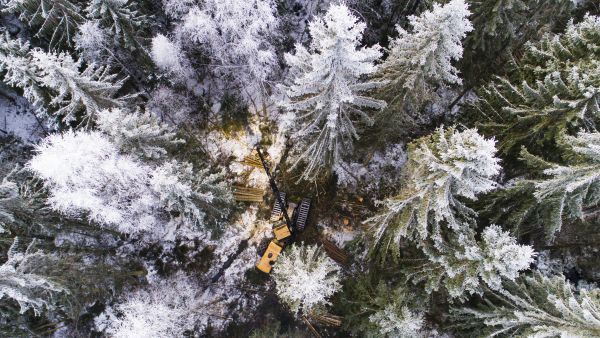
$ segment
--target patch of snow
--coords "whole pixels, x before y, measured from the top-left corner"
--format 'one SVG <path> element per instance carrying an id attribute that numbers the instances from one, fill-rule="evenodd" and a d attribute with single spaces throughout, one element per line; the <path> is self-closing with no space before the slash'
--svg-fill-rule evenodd
<path id="1" fill-rule="evenodd" d="M 359 232 L 355 229 L 349 226 L 332 227 L 326 224 L 320 223 L 319 222 L 319 226 L 322 230 L 322 235 L 334 243 L 340 248 L 342 248 L 349 242 L 355 239 Z"/>
<path id="2" fill-rule="evenodd" d="M 223 134 L 216 131 L 211 131 L 204 139 L 206 149 L 216 158 L 222 158 L 233 157 L 240 162 L 245 156 L 249 155 L 260 138 L 260 135 L 251 134 L 244 132 L 240 133 L 236 138 L 228 137 Z"/>
<path id="3" fill-rule="evenodd" d="M 16 94 L 16 93 L 2 85 L 0 88 L 0 133 L 11 133 L 23 140 L 23 141 L 35 143 L 42 137 L 44 132 L 43 128 L 38 121 L 34 113 L 34 109 L 26 99 Z"/>
<path id="4" fill-rule="evenodd" d="M 397 186 L 400 180 L 400 172 L 407 159 L 404 144 L 400 143 L 388 146 L 384 152 L 375 152 L 367 164 L 344 161 L 333 167 L 338 179 L 337 182 L 338 186 L 343 188 L 352 193 L 363 193 L 376 195 L 386 188 Z"/>
<path id="5" fill-rule="evenodd" d="M 146 109 L 158 117 L 164 122 L 177 125 L 184 123 L 190 123 L 190 116 L 193 111 L 194 104 L 191 99 L 165 86 L 159 87 L 150 94 L 151 98 L 147 104 Z"/>

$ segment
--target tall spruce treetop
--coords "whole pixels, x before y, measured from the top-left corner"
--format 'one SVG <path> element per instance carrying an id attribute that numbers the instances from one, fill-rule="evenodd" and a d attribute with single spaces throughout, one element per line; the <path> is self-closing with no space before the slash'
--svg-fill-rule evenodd
<path id="1" fill-rule="evenodd" d="M 433 11 L 427 11 L 418 16 L 409 16 L 412 32 L 408 32 L 399 26 L 397 28 L 399 36 L 391 42 L 389 56 L 382 65 L 379 73 L 383 79 L 391 81 L 386 89 L 394 95 L 405 93 L 417 101 L 429 95 L 433 87 L 440 85 L 461 84 L 462 81 L 458 75 L 458 71 L 451 63 L 460 59 L 463 53 L 462 40 L 473 28 L 468 18 L 470 14 L 468 7 L 464 0 L 453 0 L 445 5 L 433 4 Z"/>
<path id="2" fill-rule="evenodd" d="M 573 151 L 581 156 L 581 160 L 569 166 L 553 165 L 549 168 L 544 170 L 544 174 L 549 175 L 548 179 L 539 181 L 535 183 L 536 191 L 535 196 L 541 201 L 558 198 L 558 202 L 559 210 L 568 212 L 571 217 L 583 217 L 583 206 L 593 206 L 600 201 L 600 195 L 598 183 L 600 183 L 600 133 L 586 133 L 582 132 L 577 137 L 565 136 L 565 142 L 572 147 Z"/>
<path id="3" fill-rule="evenodd" d="M 468 0 L 472 7 L 473 17 L 473 23 L 476 29 L 469 37 L 469 45 L 473 48 L 478 48 L 484 51 L 493 53 L 501 51 L 502 47 L 512 44 L 518 41 L 517 36 L 526 32 L 526 28 L 540 27 L 536 25 L 544 24 L 551 20 L 548 14 L 553 14 L 559 16 L 565 9 L 569 9 L 573 0 L 549 0 L 542 3 L 537 0 L 490 0 L 486 1 Z M 532 20 L 535 22 L 527 22 L 533 19 L 539 19 L 541 14 L 541 20 Z M 550 9 L 553 12 L 545 12 Z"/>
<path id="4" fill-rule="evenodd" d="M 312 40 L 308 49 L 297 43 L 295 55 L 286 54 L 285 59 L 290 66 L 293 78 L 291 86 L 284 88 L 292 101 L 285 106 L 289 109 L 299 112 L 300 126 L 295 135 L 297 139 L 307 139 L 296 164 L 303 160 L 307 165 L 302 177 L 306 179 L 314 179 L 321 169 L 329 168 L 339 160 L 341 155 L 351 148 L 353 139 L 359 137 L 353 121 L 355 116 L 360 117 L 366 123 L 373 123 L 363 108 L 381 109 L 386 106 L 385 102 L 360 95 L 360 92 L 378 87 L 381 83 L 360 81 L 361 76 L 374 73 L 376 69 L 374 62 L 382 56 L 379 45 L 371 47 L 359 47 L 366 25 L 358 20 L 344 4 L 331 6 L 325 15 L 314 20 L 308 25 Z"/>
<path id="5" fill-rule="evenodd" d="M 124 106 L 126 101 L 133 96 L 118 96 L 117 93 L 124 83 L 125 79 L 118 80 L 116 74 L 110 74 L 109 67 L 98 67 L 93 64 L 82 67 L 83 61 L 75 59 L 65 52 L 58 53 L 46 52 L 38 48 L 30 49 L 29 43 L 21 43 L 4 35 L 0 40 L 0 70 L 5 71 L 4 78 L 8 84 L 22 88 L 25 96 L 35 107 L 40 116 L 50 112 L 61 122 L 68 124 L 79 119 L 83 122 L 89 122 L 95 115 L 99 109 Z"/>
<path id="6" fill-rule="evenodd" d="M 174 75 L 175 78 L 179 80 L 184 80 L 190 77 L 193 70 L 189 64 L 187 59 L 182 52 L 180 44 L 174 42 L 166 36 L 159 34 L 152 39 L 151 58 L 160 70 L 168 74 Z"/>
<path id="7" fill-rule="evenodd" d="M 420 287 L 412 288 L 410 283 L 400 283 L 394 286 L 394 281 L 385 280 L 379 280 L 380 275 L 376 273 L 370 273 L 351 278 L 344 284 L 344 297 L 341 297 L 339 308 L 347 320 L 343 321 L 343 327 L 347 329 L 352 337 L 379 338 L 387 338 L 396 337 L 400 338 L 411 337 L 423 337 L 427 336 L 425 328 L 426 324 L 424 310 L 429 304 L 429 298 L 422 293 Z"/>
<path id="8" fill-rule="evenodd" d="M 116 75 L 109 73 L 109 67 L 97 67 L 93 64 L 86 66 L 81 72 L 80 68 L 82 64 L 81 60 L 74 60 L 68 53 L 49 53 L 35 49 L 31 54 L 33 63 L 37 69 L 39 83 L 43 86 L 51 89 L 56 92 L 49 104 L 58 107 L 54 114 L 62 118 L 63 122 L 68 123 L 76 119 L 78 113 L 83 111 L 86 120 L 95 116 L 98 110 L 104 108 L 124 106 L 124 99 L 115 97 L 116 92 L 123 86 L 124 80 L 116 80 Z"/>
<path id="9" fill-rule="evenodd" d="M 590 185 L 600 181 L 600 172 L 598 171 L 600 164 L 600 133 L 596 132 L 592 133 L 581 132 L 577 137 L 565 136 L 565 143 L 569 145 L 575 153 L 580 155 L 580 160 L 570 166 L 554 165 L 544 171 L 544 174 L 548 175 L 549 179 L 536 182 L 536 197 L 542 200 L 550 196 L 561 196 L 566 199 L 569 194 L 578 193 L 595 193 L 598 188 Z M 591 201 L 596 203 L 600 200 L 600 196 L 594 196 Z M 581 204 L 579 210 L 573 213 L 581 215 Z M 587 196 L 581 196 L 577 198 L 588 200 Z M 559 203 L 562 207 L 565 202 Z"/>
<path id="10" fill-rule="evenodd" d="M 219 228 L 229 212 L 230 195 L 219 174 L 211 174 L 207 169 L 194 171 L 191 163 L 171 161 L 153 166 L 120 152 L 119 146 L 127 148 L 140 141 L 136 146 L 141 147 L 146 142 L 155 141 L 174 140 L 166 130 L 158 130 L 156 125 L 150 124 L 138 131 L 132 130 L 132 135 L 123 135 L 114 130 L 110 136 L 118 141 L 118 146 L 110 138 L 98 131 L 86 132 L 82 131 L 51 135 L 43 140 L 37 148 L 37 154 L 28 162 L 28 168 L 43 180 L 50 194 L 48 201 L 52 208 L 68 216 L 75 217 L 85 216 L 90 221 L 107 228 L 113 228 L 123 233 L 141 235 L 150 240 L 169 240 L 207 236 L 206 228 Z"/>
<path id="11" fill-rule="evenodd" d="M 79 32 L 74 39 L 76 48 L 84 60 L 88 63 L 92 63 L 101 64 L 106 61 L 106 57 L 108 52 L 108 36 L 107 31 L 100 26 L 100 22 L 97 20 L 89 20 L 79 25 Z"/>
<path id="12" fill-rule="evenodd" d="M 205 314 L 206 310 L 200 302 L 203 298 L 199 288 L 193 279 L 183 274 L 178 274 L 168 279 L 162 279 L 157 281 L 145 288 L 136 290 L 123 296 L 123 300 L 107 310 L 104 314 L 96 319 L 95 323 L 99 330 L 103 330 L 106 335 L 117 338 L 138 337 L 151 337 L 155 336 L 168 337 L 180 337 L 193 330 L 198 318 L 194 313 L 200 312 Z"/>
<path id="13" fill-rule="evenodd" d="M 485 0 L 467 0 L 473 14 L 471 18 L 474 28 L 464 41 L 465 49 L 462 63 L 460 68 L 468 85 L 478 85 L 494 76 L 505 72 L 506 66 L 511 67 L 512 60 L 519 59 L 524 45 L 527 41 L 537 41 L 546 32 L 563 26 L 565 21 L 571 17 L 573 7 L 576 0 Z"/>
<path id="14" fill-rule="evenodd" d="M 425 336 L 420 332 L 424 325 L 423 315 L 420 313 L 415 313 L 406 306 L 401 306 L 396 303 L 391 303 L 383 309 L 378 311 L 369 317 L 370 321 L 374 323 L 379 330 L 379 334 L 375 333 L 369 333 L 375 337 L 397 337 L 401 338 L 418 337 Z"/>
<path id="15" fill-rule="evenodd" d="M 276 283 L 276 288 L 279 298 L 287 305 L 293 313 L 297 314 L 300 310 L 303 315 L 307 315 L 313 309 L 330 303 L 326 300 L 341 288 L 339 266 L 331 259 L 327 256 L 321 248 L 315 245 L 311 246 L 295 245 L 290 248 L 280 257 L 273 270 L 273 277 Z"/>
<path id="16" fill-rule="evenodd" d="M 566 222 L 587 217 L 583 209 L 597 205 L 596 181 L 594 171 L 595 161 L 588 151 L 579 154 L 576 149 L 596 146 L 596 139 L 587 136 L 577 142 L 571 137 L 581 130 L 596 130 L 600 119 L 600 69 L 597 61 L 600 56 L 600 17 L 586 15 L 580 23 L 569 23 L 565 32 L 558 35 L 547 35 L 538 43 L 528 45 L 525 53 L 519 63 L 519 71 L 501 78 L 478 90 L 479 100 L 468 108 L 470 121 L 476 121 L 481 132 L 498 137 L 499 150 L 505 157 L 507 178 L 519 178 L 493 198 L 487 209 L 494 220 L 503 219 L 503 223 L 521 228 L 542 227 L 548 240 L 552 240 L 556 231 Z M 527 180 L 522 180 L 524 173 Z"/>
<path id="17" fill-rule="evenodd" d="M 528 269 L 535 255 L 532 247 L 527 245 L 519 245 L 513 237 L 496 225 L 490 225 L 481 232 L 481 240 L 477 241 L 475 231 L 470 228 L 466 228 L 457 236 L 453 233 L 445 233 L 444 243 L 440 245 L 425 240 L 421 246 L 428 261 L 416 267 L 408 270 L 413 282 L 425 281 L 425 288 L 426 292 L 445 290 L 452 301 L 465 301 L 471 294 L 482 294 L 484 285 L 493 290 L 502 290 L 502 280 L 514 280 L 519 276 L 519 272 Z"/>
<path id="18" fill-rule="evenodd" d="M 123 233 L 133 233 L 158 227 L 160 222 L 152 214 L 157 201 L 147 187 L 151 169 L 127 156 L 121 155 L 116 146 L 100 132 L 79 132 L 75 133 L 53 134 L 43 140 L 37 148 L 38 154 L 28 163 L 28 167 L 44 181 L 50 192 L 48 201 L 52 208 L 64 214 L 77 217 L 83 213 L 92 222 L 107 226 L 115 226 Z"/>
<path id="19" fill-rule="evenodd" d="M 474 200 L 478 194 L 492 190 L 496 185 L 491 178 L 500 172 L 499 160 L 495 155 L 495 140 L 481 137 L 474 128 L 460 132 L 452 128 L 447 129 L 439 128 L 434 134 L 422 138 L 409 145 L 409 163 L 402 169 L 407 181 L 397 196 L 387 199 L 383 202 L 384 208 L 379 214 L 366 221 L 376 225 L 375 238 L 376 242 L 380 241 L 385 234 L 387 239 L 397 242 L 403 237 L 416 237 L 420 239 L 433 238 L 437 243 L 442 240 L 440 224 L 444 221 L 448 228 L 457 231 L 464 225 L 454 216 L 457 211 L 463 216 L 473 215 L 473 211 L 464 205 L 457 197 L 461 196 L 468 199 Z"/>

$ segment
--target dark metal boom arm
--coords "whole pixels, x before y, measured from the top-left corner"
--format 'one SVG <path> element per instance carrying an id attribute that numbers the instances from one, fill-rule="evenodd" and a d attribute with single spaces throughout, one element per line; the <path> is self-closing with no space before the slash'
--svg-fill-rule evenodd
<path id="1" fill-rule="evenodd" d="M 283 212 L 283 215 L 287 224 L 289 228 L 293 230 L 293 226 L 290 217 L 288 216 L 287 209 L 280 195 L 280 192 L 276 184 L 274 179 L 271 174 L 269 167 L 262 153 L 261 148 L 257 144 L 256 149 L 265 171 L 269 179 L 270 186 L 276 197 L 277 201 Z"/>

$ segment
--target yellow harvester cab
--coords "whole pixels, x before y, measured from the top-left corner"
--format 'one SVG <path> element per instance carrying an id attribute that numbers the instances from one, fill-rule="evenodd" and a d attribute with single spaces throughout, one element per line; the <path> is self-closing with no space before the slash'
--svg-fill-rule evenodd
<path id="1" fill-rule="evenodd" d="M 292 235 L 290 230 L 286 223 L 276 226 L 273 230 L 275 237 L 278 241 L 282 241 L 291 236 Z"/>
<path id="2" fill-rule="evenodd" d="M 273 264 L 275 263 L 283 248 L 283 246 L 279 244 L 278 240 L 272 240 L 269 244 L 265 252 L 259 261 L 256 266 L 259 270 L 266 273 L 270 273 Z"/>

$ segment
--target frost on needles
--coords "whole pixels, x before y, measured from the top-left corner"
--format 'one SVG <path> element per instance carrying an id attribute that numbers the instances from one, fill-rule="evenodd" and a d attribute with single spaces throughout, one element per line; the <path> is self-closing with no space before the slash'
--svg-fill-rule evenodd
<path id="1" fill-rule="evenodd" d="M 319 311 L 324 306 L 330 304 L 328 298 L 340 289 L 340 267 L 326 255 L 322 248 L 315 245 L 294 245 L 282 255 L 274 266 L 273 277 L 275 281 L 278 296 L 290 309 L 292 313 L 306 315 L 313 311 Z"/>
<path id="2" fill-rule="evenodd" d="M 388 57 L 382 64 L 377 74 L 380 79 L 388 82 L 383 90 L 391 104 L 398 100 L 409 102 L 417 106 L 431 97 L 436 87 L 463 83 L 458 74 L 458 70 L 452 63 L 461 59 L 463 52 L 462 40 L 474 28 L 469 20 L 471 13 L 468 9 L 468 4 L 463 0 L 453 0 L 443 6 L 434 2 L 432 11 L 425 11 L 419 16 L 410 16 L 409 21 L 412 28 L 410 32 L 397 25 L 398 37 L 392 40 L 390 44 Z"/>
<path id="3" fill-rule="evenodd" d="M 416 283 L 423 282 L 428 293 L 444 289 L 451 299 L 465 300 L 467 295 L 482 292 L 482 281 L 492 289 L 501 288 L 501 279 L 515 280 L 519 271 L 527 269 L 533 260 L 534 252 L 530 246 L 518 245 L 515 239 L 495 225 L 483 229 L 482 240 L 478 240 L 475 228 L 477 213 L 465 204 L 463 200 L 475 200 L 478 195 L 492 190 L 497 186 L 492 178 L 500 173 L 499 159 L 495 156 L 496 150 L 494 140 L 485 139 L 472 128 L 461 132 L 451 128 L 439 128 L 434 134 L 422 138 L 409 145 L 408 163 L 404 168 L 404 184 L 398 195 L 382 201 L 383 208 L 378 214 L 364 222 L 372 225 L 371 256 L 382 263 L 398 257 L 401 243 L 408 240 L 421 249 L 428 261 L 406 269 L 407 277 Z"/>
<path id="4" fill-rule="evenodd" d="M 312 40 L 308 48 L 296 43 L 294 54 L 286 54 L 285 59 L 290 68 L 291 83 L 283 89 L 290 98 L 290 102 L 285 103 L 284 107 L 295 112 L 298 125 L 293 132 L 293 137 L 299 148 L 295 164 L 304 163 L 302 178 L 308 180 L 313 179 L 339 162 L 342 156 L 352 149 L 353 140 L 358 138 L 357 119 L 368 126 L 373 121 L 365 109 L 381 109 L 386 106 L 385 102 L 362 95 L 362 92 L 379 87 L 382 83 L 361 80 L 362 76 L 374 73 L 377 68 L 373 63 L 382 56 L 379 46 L 360 47 L 362 35 L 366 25 L 350 12 L 346 5 L 331 5 L 325 16 L 314 19 L 308 26 Z"/>

